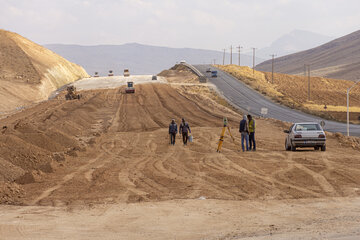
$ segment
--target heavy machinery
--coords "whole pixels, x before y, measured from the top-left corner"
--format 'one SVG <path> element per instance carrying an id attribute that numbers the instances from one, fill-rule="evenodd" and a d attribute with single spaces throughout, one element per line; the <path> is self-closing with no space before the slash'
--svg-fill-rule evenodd
<path id="1" fill-rule="evenodd" d="M 216 78 L 217 76 L 217 71 L 211 71 L 211 76 L 212 78 Z"/>
<path id="2" fill-rule="evenodd" d="M 124 77 L 129 77 L 130 75 L 129 69 L 124 69 Z"/>
<path id="3" fill-rule="evenodd" d="M 134 83 L 132 82 L 127 82 L 127 87 L 125 89 L 125 93 L 135 93 Z"/>
<path id="4" fill-rule="evenodd" d="M 76 93 L 76 88 L 72 85 L 71 85 L 67 87 L 67 94 L 65 95 L 65 99 L 67 100 L 80 99 L 81 97 L 81 95 Z"/>
<path id="5" fill-rule="evenodd" d="M 109 70 L 108 76 L 114 76 L 113 71 L 111 70 Z"/>

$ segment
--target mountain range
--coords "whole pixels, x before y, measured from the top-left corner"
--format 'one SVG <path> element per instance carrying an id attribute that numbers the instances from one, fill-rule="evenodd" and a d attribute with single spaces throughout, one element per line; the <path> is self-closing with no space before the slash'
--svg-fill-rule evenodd
<path id="1" fill-rule="evenodd" d="M 334 78 L 352 80 L 360 79 L 360 30 L 336 39 L 317 47 L 307 50 L 277 58 L 274 61 L 274 71 L 276 72 L 299 75 L 304 73 L 304 64 L 310 65 L 311 74 L 317 76 L 321 76 L 329 78 Z M 271 71 L 272 60 L 268 60 L 256 66 L 256 70 L 267 71 Z"/>
<path id="2" fill-rule="evenodd" d="M 220 51 L 197 49 L 187 48 L 174 48 L 145 45 L 134 43 L 119 45 L 108 45 L 86 46 L 76 45 L 54 44 L 48 44 L 44 46 L 67 59 L 80 65 L 85 68 L 87 72 L 91 75 L 97 72 L 101 75 L 107 75 L 109 70 L 113 70 L 115 75 L 121 74 L 125 68 L 129 69 L 131 74 L 157 74 L 163 70 L 168 69 L 178 62 L 184 60 L 191 64 L 213 63 L 222 64 L 223 60 L 223 53 Z M 252 64 L 252 56 L 241 54 L 241 64 L 251 66 Z M 233 53 L 233 63 L 238 64 L 238 54 Z M 225 63 L 229 65 L 230 59 L 230 55 L 228 52 L 225 57 Z M 256 62 L 260 62 L 265 61 L 257 57 Z"/>
<path id="3" fill-rule="evenodd" d="M 273 42 L 272 42 L 270 46 L 257 50 L 257 56 L 264 59 L 269 59 L 270 55 L 274 54 L 278 57 L 287 55 L 312 48 L 319 46 L 330 41 L 335 38 L 308 31 L 300 30 L 293 30 L 293 31 L 280 37 Z"/>

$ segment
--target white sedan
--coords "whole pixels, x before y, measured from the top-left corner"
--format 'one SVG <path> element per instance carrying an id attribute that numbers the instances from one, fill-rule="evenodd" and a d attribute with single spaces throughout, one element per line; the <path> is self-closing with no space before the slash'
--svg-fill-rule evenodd
<path id="1" fill-rule="evenodd" d="M 311 147 L 317 150 L 321 149 L 321 151 L 326 151 L 326 138 L 325 133 L 319 123 L 310 122 L 308 123 L 296 123 L 291 126 L 289 130 L 283 131 L 288 134 L 285 140 L 285 149 L 288 151 L 296 151 L 296 148 L 306 148 Z"/>

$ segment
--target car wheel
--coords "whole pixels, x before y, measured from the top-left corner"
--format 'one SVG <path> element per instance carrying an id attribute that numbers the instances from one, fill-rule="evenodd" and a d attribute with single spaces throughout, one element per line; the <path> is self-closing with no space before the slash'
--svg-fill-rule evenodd
<path id="1" fill-rule="evenodd" d="M 290 151 L 291 149 L 292 148 L 288 145 L 287 138 L 285 141 L 285 149 L 286 151 Z"/>
<path id="2" fill-rule="evenodd" d="M 296 151 L 296 147 L 291 144 L 291 151 Z"/>
<path id="3" fill-rule="evenodd" d="M 321 147 L 321 151 L 326 151 L 326 145 L 324 145 Z"/>

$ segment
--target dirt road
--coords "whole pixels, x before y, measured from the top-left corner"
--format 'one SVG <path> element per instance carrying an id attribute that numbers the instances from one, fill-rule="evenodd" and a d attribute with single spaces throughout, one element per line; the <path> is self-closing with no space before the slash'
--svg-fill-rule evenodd
<path id="1" fill-rule="evenodd" d="M 210 240 L 226 239 L 237 240 L 283 240 L 310 239 L 355 240 L 359 239 L 360 233 L 359 225 L 360 205 L 360 198 L 336 198 L 330 199 L 275 200 L 263 201 L 186 200 L 176 200 L 156 202 L 147 202 L 128 204 L 123 203 L 69 208 L 42 206 L 19 207 L 15 206 L 0 206 L 0 239 L 16 240 L 21 239 L 75 239 L 79 240 L 98 239 L 152 239 L 157 240 L 180 239 L 191 240 L 195 239 Z"/>
<path id="2" fill-rule="evenodd" d="M 336 224 L 340 232 L 349 236 L 360 231 L 355 226 L 360 220 L 358 201 L 360 180 L 359 151 L 349 143 L 332 134 L 328 136 L 328 152 L 311 151 L 286 152 L 283 145 L 285 124 L 271 120 L 257 120 L 257 152 L 239 152 L 239 139 L 236 131 L 240 115 L 199 95 L 194 94 L 182 95 L 173 88 L 165 84 L 137 85 L 136 94 L 123 94 L 123 88 L 83 92 L 83 100 L 68 101 L 55 99 L 3 120 L 2 124 L 8 126 L 1 134 L 1 160 L 21 169 L 6 177 L 13 178 L 21 187 L 19 193 L 13 192 L 9 202 L 28 205 L 32 207 L 1 207 L 0 234 L 5 239 L 24 239 L 28 237 L 43 238 L 67 238 L 77 232 L 80 239 L 116 238 L 121 231 L 119 239 L 236 239 L 254 236 L 268 236 L 273 229 L 283 234 L 316 232 L 318 225 L 323 227 L 315 234 L 336 233 L 330 227 Z M 179 122 L 183 116 L 188 120 L 193 132 L 194 142 L 184 147 L 178 138 L 176 146 L 170 146 L 167 128 L 170 120 L 174 118 Z M 215 153 L 224 114 L 229 118 L 236 140 L 236 145 L 226 136 L 222 153 Z M 15 153 L 6 150 L 20 143 L 25 147 L 19 148 Z M 28 229 L 30 224 L 40 224 L 38 228 Z M 347 208 L 342 217 L 337 218 L 338 213 Z M 281 228 L 265 219 L 273 219 Z M 312 211 L 304 210 L 304 206 L 311 206 Z M 181 227 L 186 225 L 190 230 L 186 230 Z M 348 205 L 342 208 L 342 201 Z M 297 230 L 298 223 L 303 230 Z M 293 204 L 296 210 L 291 211 Z M 326 214 L 332 209 L 331 215 Z"/>

